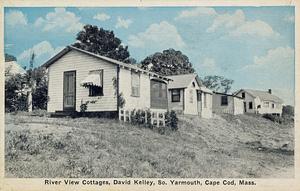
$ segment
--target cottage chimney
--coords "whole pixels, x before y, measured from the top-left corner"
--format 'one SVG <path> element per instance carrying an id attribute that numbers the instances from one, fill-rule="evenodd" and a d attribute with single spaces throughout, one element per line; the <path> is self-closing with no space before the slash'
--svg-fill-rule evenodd
<path id="1" fill-rule="evenodd" d="M 268 89 L 268 93 L 271 94 L 272 94 L 272 90 L 270 89 Z"/>

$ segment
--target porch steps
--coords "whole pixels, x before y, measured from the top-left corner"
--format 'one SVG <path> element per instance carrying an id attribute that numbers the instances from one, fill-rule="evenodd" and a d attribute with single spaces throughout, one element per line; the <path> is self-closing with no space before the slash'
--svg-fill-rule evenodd
<path id="1" fill-rule="evenodd" d="M 50 117 L 57 118 L 69 117 L 74 118 L 78 116 L 78 112 L 76 111 L 55 111 L 55 112 L 50 114 Z"/>

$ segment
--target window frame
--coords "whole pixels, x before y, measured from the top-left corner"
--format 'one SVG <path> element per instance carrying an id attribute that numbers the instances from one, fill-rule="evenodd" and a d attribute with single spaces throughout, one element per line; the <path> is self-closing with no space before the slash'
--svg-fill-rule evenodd
<path id="1" fill-rule="evenodd" d="M 245 92 L 242 92 L 242 98 L 245 98 Z"/>
<path id="2" fill-rule="evenodd" d="M 180 102 L 181 98 L 181 96 L 180 89 L 172 89 L 171 92 L 171 102 Z M 178 99 L 174 99 L 175 96 L 179 98 Z M 176 94 L 173 93 L 177 92 L 176 93 Z"/>
<path id="3" fill-rule="evenodd" d="M 140 97 L 140 85 L 141 87 L 140 82 L 140 72 L 131 71 L 131 96 L 134 97 Z M 136 75 L 138 76 L 138 85 L 136 86 L 134 86 L 133 81 L 134 81 L 133 76 Z M 137 88 L 137 94 L 134 93 L 133 88 Z"/>
<path id="4" fill-rule="evenodd" d="M 248 102 L 248 109 L 252 110 L 253 108 L 253 102 Z M 251 106 L 251 107 L 250 108 L 250 106 Z"/>
<path id="5" fill-rule="evenodd" d="M 203 92 L 204 98 L 203 96 L 204 108 L 207 108 L 207 93 Z"/>
<path id="6" fill-rule="evenodd" d="M 104 70 L 102 69 L 98 69 L 100 70 L 93 70 L 89 71 L 89 74 L 97 72 L 99 72 L 99 76 L 101 73 L 102 87 L 91 85 L 88 86 L 89 90 L 89 95 L 87 96 L 91 97 L 95 97 L 104 96 L 104 83 L 103 81 L 104 77 L 103 79 L 104 74 Z M 96 89 L 94 88 L 100 89 L 99 93 L 94 95 L 93 93 L 93 89 Z"/>
<path id="7" fill-rule="evenodd" d="M 221 106 L 228 106 L 228 96 L 224 95 L 222 95 L 221 98 Z M 226 98 L 226 102 L 225 103 L 223 98 Z"/>
<path id="8" fill-rule="evenodd" d="M 270 102 L 266 101 L 263 103 L 265 108 L 269 108 L 270 106 Z"/>

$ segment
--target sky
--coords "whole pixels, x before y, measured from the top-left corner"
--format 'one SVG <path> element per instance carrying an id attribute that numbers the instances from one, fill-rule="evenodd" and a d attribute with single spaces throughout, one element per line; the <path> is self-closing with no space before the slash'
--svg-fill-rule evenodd
<path id="1" fill-rule="evenodd" d="M 77 7 L 10 7 L 5 8 L 4 30 L 5 52 L 16 56 L 19 64 L 28 67 L 30 55 L 33 51 L 36 55 L 35 66 L 39 66 L 66 46 L 75 42 L 77 34 L 85 24 L 91 24 L 109 30 L 113 30 L 116 36 L 121 39 L 123 44 L 128 46 L 131 56 L 139 62 L 147 56 L 160 51 L 171 48 L 178 50 L 187 55 L 200 77 L 211 75 L 220 75 L 234 80 L 231 92 L 243 88 L 263 90 L 271 89 L 274 94 L 282 98 L 285 104 L 294 105 L 294 90 L 295 82 L 294 75 L 295 35 L 294 6 L 278 6 L 276 7 L 138 7 L 91 8 Z"/>

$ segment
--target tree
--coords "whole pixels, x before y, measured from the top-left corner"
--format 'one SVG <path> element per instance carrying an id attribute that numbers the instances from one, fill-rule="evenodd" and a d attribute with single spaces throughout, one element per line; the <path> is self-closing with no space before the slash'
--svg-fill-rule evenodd
<path id="1" fill-rule="evenodd" d="M 37 67 L 39 68 L 35 68 L 29 72 L 31 72 L 31 77 L 35 84 L 34 83 L 34 87 L 32 91 L 32 103 L 33 109 L 43 109 L 43 110 L 47 109 L 48 95 L 48 81 L 46 71 L 46 69 L 42 67 Z"/>
<path id="2" fill-rule="evenodd" d="M 5 62 L 16 61 L 17 61 L 16 57 L 12 55 L 5 53 Z"/>
<path id="3" fill-rule="evenodd" d="M 189 58 L 180 51 L 177 51 L 173 49 L 167 49 L 169 50 L 164 50 L 162 53 L 158 52 L 145 58 L 141 63 L 141 68 L 143 69 L 152 71 L 162 75 L 174 75 L 183 74 L 194 73 L 195 70 L 193 69 L 192 65 L 189 60 Z"/>
<path id="4" fill-rule="evenodd" d="M 103 28 L 99 28 L 96 26 L 89 25 L 85 25 L 83 30 L 78 33 L 76 38 L 77 42 L 72 45 L 75 46 L 75 47 L 104 56 L 123 62 L 128 63 L 130 63 L 131 60 L 129 50 L 128 52 L 128 47 L 121 44 L 121 40 L 115 36 L 113 31 L 105 30 Z"/>
<path id="5" fill-rule="evenodd" d="M 234 81 L 226 78 L 222 76 L 219 76 L 215 75 L 213 76 L 205 76 L 202 80 L 203 85 L 204 85 L 208 88 L 214 91 L 224 93 L 228 93 L 231 88 L 232 85 Z"/>
<path id="6" fill-rule="evenodd" d="M 27 102 L 27 96 L 23 90 L 26 85 L 27 81 L 26 77 L 20 74 L 16 74 L 11 76 L 10 77 L 5 79 L 5 111 L 8 112 L 21 111 L 25 111 L 28 109 Z"/>
<path id="7" fill-rule="evenodd" d="M 285 105 L 287 106 L 283 106 L 282 111 L 282 116 L 294 116 L 294 107 L 290 105 Z"/>

